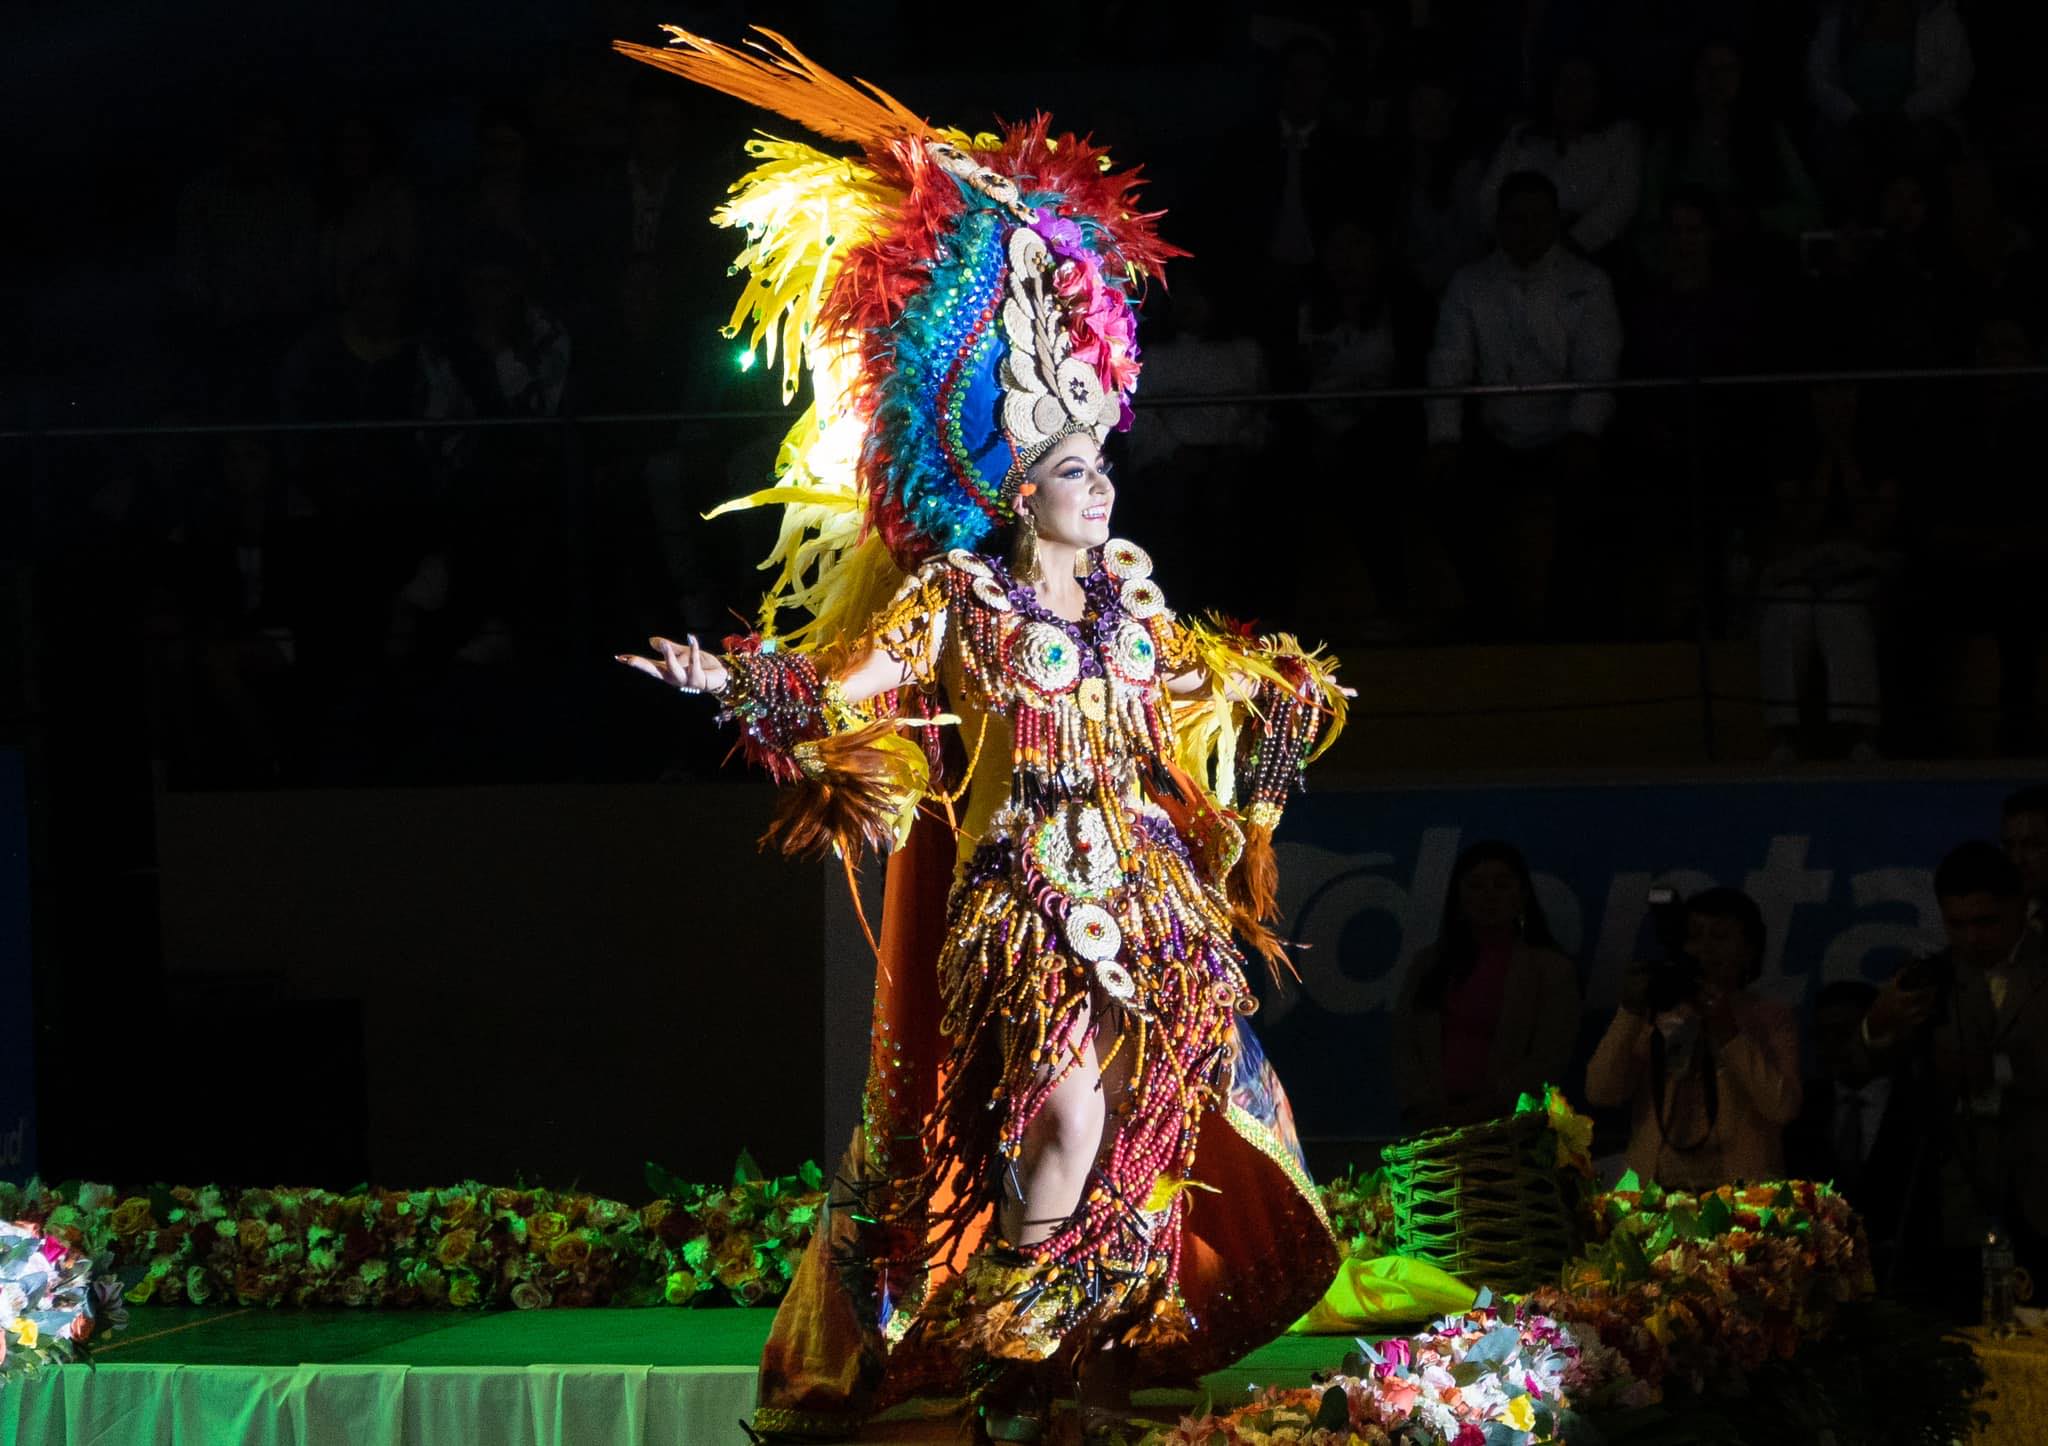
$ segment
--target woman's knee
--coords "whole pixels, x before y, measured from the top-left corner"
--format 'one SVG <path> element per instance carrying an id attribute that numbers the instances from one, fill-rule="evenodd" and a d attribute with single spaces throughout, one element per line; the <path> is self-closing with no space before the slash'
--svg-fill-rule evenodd
<path id="1" fill-rule="evenodd" d="M 1026 1132 L 1026 1150 L 1053 1152 L 1069 1156 L 1092 1155 L 1100 1144 L 1105 1116 L 1103 1094 L 1092 1060 L 1077 1065 L 1050 1095 Z"/>

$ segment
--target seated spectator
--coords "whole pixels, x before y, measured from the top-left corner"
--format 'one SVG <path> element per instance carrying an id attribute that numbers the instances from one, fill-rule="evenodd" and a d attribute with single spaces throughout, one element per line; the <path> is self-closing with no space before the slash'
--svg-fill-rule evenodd
<path id="1" fill-rule="evenodd" d="M 1641 201 L 1643 138 L 1636 124 L 1609 114 L 1601 74 L 1592 59 L 1581 56 L 1564 59 L 1553 75 L 1540 118 L 1514 126 L 1497 151 L 1480 188 L 1481 215 L 1496 213 L 1508 177 L 1532 171 L 1549 177 L 1555 188 L 1569 242 L 1582 255 L 1600 259 L 1622 239 Z"/>
<path id="2" fill-rule="evenodd" d="M 1632 1116 L 1626 1163 L 1642 1177 L 1679 1189 L 1705 1189 L 1727 1183 L 1778 1178 L 1783 1172 L 1783 1129 L 1798 1117 L 1802 1102 L 1796 1021 L 1787 1007 L 1748 991 L 1761 969 L 1766 941 L 1764 920 L 1756 902 L 1738 890 L 1717 887 L 1685 901 L 1685 956 L 1661 966 L 1635 965 L 1625 976 L 1620 1007 L 1588 1066 L 1585 1098 L 1598 1107 L 1629 1107 Z"/>
<path id="3" fill-rule="evenodd" d="M 435 218 L 432 280 L 437 287 L 458 280 L 479 234 L 510 237 L 518 243 L 528 286 L 539 293 L 551 286 L 554 261 L 561 248 L 556 220 L 536 178 L 533 124 L 523 108 L 507 102 L 491 102 L 480 107 L 475 124 L 473 176 L 444 196 Z"/>
<path id="4" fill-rule="evenodd" d="M 2030 785 L 2006 797 L 2002 807 L 2000 844 L 2018 871 L 2027 901 L 2028 930 L 2039 935 L 2044 928 L 2044 902 L 2048 902 L 2048 785 Z"/>
<path id="5" fill-rule="evenodd" d="M 1948 123 L 1960 108 L 1973 80 L 1974 64 L 1967 31 L 1953 0 L 1833 0 L 1822 10 L 1807 51 L 1807 89 L 1819 122 L 1815 152 L 1833 208 L 1838 214 L 1857 210 L 1873 179 L 1885 168 L 1925 152 L 1927 128 Z"/>
<path id="6" fill-rule="evenodd" d="M 1822 447 L 1811 467 L 1790 473 L 1778 484 L 1776 513 L 1757 586 L 1759 663 L 1766 724 L 1775 739 L 1772 760 L 1783 764 L 1799 757 L 1800 700 L 1811 663 L 1822 663 L 1827 721 L 1842 731 L 1851 762 L 1876 761 L 1880 713 L 1878 621 L 1881 589 L 1896 567 L 1891 536 L 1900 491 L 1894 477 L 1867 471 L 1854 439 L 1858 394 L 1852 387 L 1824 387 L 1813 394 Z"/>
<path id="7" fill-rule="evenodd" d="M 562 325 L 530 295 L 534 259 L 521 240 L 509 232 L 481 232 L 473 240 L 461 270 L 461 304 L 453 323 L 424 346 L 425 416 L 432 418 L 548 416 L 557 414 L 570 368 L 570 337 Z"/>
<path id="8" fill-rule="evenodd" d="M 1240 405 L 1170 405 L 1139 407 L 1129 436 L 1127 464 L 1140 483 L 1126 490 L 1133 534 L 1161 538 L 1158 550 L 1179 568 L 1179 589 L 1196 607 L 1224 605 L 1230 598 L 1232 580 L 1241 575 L 1242 537 L 1200 523 L 1240 503 L 1269 431 L 1265 409 Z M 1212 286 L 1212 270 L 1198 257 L 1178 264 L 1171 291 L 1160 296 L 1162 314 L 1145 347 L 1149 399 L 1256 394 L 1267 387 L 1266 355 L 1258 342 L 1234 325 L 1231 311 Z"/>
<path id="9" fill-rule="evenodd" d="M 1393 628 L 1410 607 L 1408 513 L 1418 430 L 1412 403 L 1349 400 L 1308 406 L 1312 434 L 1308 488 L 1317 505 L 1339 511 L 1358 504 L 1361 486 L 1376 524 L 1364 529 L 1335 531 L 1309 540 L 1300 571 L 1302 587 L 1290 616 L 1302 616 L 1305 629 L 1317 632 L 1349 627 L 1348 636 L 1361 637 L 1358 562 L 1364 561 L 1373 588 L 1377 626 Z M 1312 392 L 1368 391 L 1409 381 L 1417 308 L 1401 304 L 1398 272 L 1388 263 L 1382 238 L 1362 220 L 1346 219 L 1331 227 L 1319 241 L 1323 285 L 1301 309 L 1299 335 Z"/>
<path id="10" fill-rule="evenodd" d="M 1485 159 L 1478 153 L 1465 107 L 1447 79 L 1419 75 L 1408 87 L 1400 123 L 1389 145 L 1388 185 L 1396 248 L 1411 278 L 1433 300 L 1440 297 L 1455 271 L 1485 254 L 1490 221 L 1479 209 Z"/>
<path id="11" fill-rule="evenodd" d="M 1600 510 L 1601 440 L 1614 414 L 1612 393 L 1595 391 L 1486 399 L 1477 406 L 1478 426 L 1468 430 L 1461 401 L 1443 398 L 1427 403 L 1430 478 L 1440 490 L 1456 480 L 1468 536 L 1454 560 L 1469 607 L 1489 619 L 1540 628 L 1547 606 L 1556 606 L 1555 626 L 1579 626 L 1612 527 Z M 1444 296 L 1427 365 L 1427 382 L 1434 387 L 1606 381 L 1615 377 L 1622 336 L 1612 288 L 1604 271 L 1564 247 L 1555 185 L 1543 174 L 1521 171 L 1500 187 L 1496 252 L 1456 273 Z"/>
<path id="12" fill-rule="evenodd" d="M 1717 631 L 1728 623 L 1727 599 L 1712 592 L 1701 598 L 1689 478 L 1696 466 L 1708 505 L 1703 516 L 1708 557 L 1718 564 L 1731 553 L 1755 503 L 1755 460 L 1769 402 L 1752 389 L 1713 388 L 1700 391 L 1654 390 L 1633 398 L 1622 428 L 1626 475 L 1658 480 L 1629 492 L 1624 499 L 1635 543 L 1617 564 L 1644 613 L 1641 635 L 1668 639 L 1690 629 L 1697 609 L 1704 608 Z M 1742 273 L 1731 275 L 1722 262 L 1724 240 L 1717 203 L 1703 188 L 1688 186 L 1672 194 L 1660 215 L 1663 240 L 1658 267 L 1635 294 L 1626 318 L 1626 371 L 1638 377 L 1707 377 L 1756 371 L 1767 348 L 1766 308 L 1758 288 Z M 1717 564 L 1709 577 L 1727 571 Z"/>
<path id="13" fill-rule="evenodd" d="M 1656 132 L 1647 155 L 1642 213 L 1650 222 L 1644 239 L 1653 270 L 1668 240 L 1669 204 L 1683 190 L 1702 192 L 1715 202 L 1722 232 L 1735 258 L 1755 266 L 1760 239 L 1767 235 L 1779 240 L 1787 252 L 1800 235 L 1821 225 L 1820 199 L 1791 136 L 1747 82 L 1743 53 L 1730 43 L 1715 42 L 1703 47 L 1695 60 L 1686 108 Z"/>
<path id="14" fill-rule="evenodd" d="M 320 254 L 323 284 L 332 298 L 342 300 L 350 277 L 361 264 L 376 256 L 390 262 L 406 282 L 414 275 L 418 257 L 418 224 L 416 200 L 412 187 L 397 170 L 389 137 L 378 122 L 362 114 L 342 117 L 329 141 L 327 168 L 320 198 Z"/>
<path id="15" fill-rule="evenodd" d="M 2034 757 L 2043 745 L 2039 699 L 2043 625 L 2040 582 L 2048 565 L 2048 491 L 2038 485 L 2042 453 L 2040 423 L 2048 393 L 2039 377 L 1993 374 L 1946 395 L 1938 432 L 1943 441 L 1939 488 L 1913 500 L 1917 603 L 1910 615 L 1925 631 L 1916 640 L 1916 652 L 1930 652 L 1958 634 L 1991 638 L 1996 645 L 1998 673 L 1995 747 L 2003 756 Z M 2023 321 L 1995 311 L 1977 329 L 1974 363 L 1979 370 L 1996 374 L 2036 365 L 2041 357 Z"/>
<path id="16" fill-rule="evenodd" d="M 294 564 L 283 484 L 269 438 L 241 434 L 222 440 L 218 472 L 189 502 L 181 525 L 172 533 L 166 559 L 171 609 L 159 615 L 160 702 L 167 755 L 181 784 L 272 785 L 286 762 L 282 728 L 289 705 L 288 678 L 296 657 L 293 623 L 304 581 Z"/>
<path id="17" fill-rule="evenodd" d="M 299 564 L 308 572 L 300 638 L 311 689 L 345 685 L 376 665 L 386 642 L 387 599 L 415 561 L 421 544 L 424 462 L 412 438 L 400 430 L 342 428 L 332 432 L 292 434 L 286 438 L 288 469 L 306 506 Z M 356 260 L 343 281 L 342 307 L 307 332 L 286 356 L 279 381 L 281 414 L 291 422 L 386 422 L 418 416 L 424 403 L 422 361 L 404 269 L 397 259 L 374 253 Z"/>
<path id="18" fill-rule="evenodd" d="M 271 106 L 252 103 L 239 114 L 224 164 L 190 182 L 179 196 L 175 260 L 181 309 L 197 329 L 195 350 L 218 411 L 242 417 L 263 415 L 272 399 L 270 376 L 284 350 L 313 313 L 317 295 L 317 237 L 313 196 L 297 170 L 284 114 Z"/>
<path id="19" fill-rule="evenodd" d="M 565 582 L 553 518 L 559 516 L 561 464 L 554 438 L 541 438 L 523 428 L 447 429 L 428 434 L 447 476 L 441 489 L 453 548 L 455 616 L 466 610 L 476 619 L 475 630 L 456 655 L 469 663 L 499 662 L 508 657 L 516 615 L 544 626 L 549 608 L 542 585 Z M 462 268 L 462 305 L 452 325 L 421 347 L 427 419 L 548 417 L 558 415 L 570 369 L 570 335 L 530 294 L 531 258 L 519 238 L 499 232 L 479 235 Z M 400 606 L 438 613 L 429 566 L 401 592 Z"/>
<path id="20" fill-rule="evenodd" d="M 1935 870 L 1934 889 L 1948 942 L 1941 953 L 1903 968 L 1871 1004 L 1857 1042 L 1879 1068 L 1912 1068 L 1938 1092 L 1931 1117 L 1952 1123 L 1941 1145 L 1942 1242 L 1951 1251 L 1950 1274 L 1967 1272 L 1986 1229 L 1995 1224 L 2011 1232 L 2021 1262 L 2039 1281 L 2048 1269 L 2048 969 L 2039 934 L 2026 928 L 2026 901 L 2021 873 L 2002 850 L 1986 842 L 1971 842 L 1954 849 Z M 1965 1277 L 1962 1301 L 1973 1301 L 1976 1292 Z"/>
<path id="21" fill-rule="evenodd" d="M 1216 173 L 1240 178 L 1244 184 L 1210 189 L 1207 201 L 1195 208 L 1195 232 L 1212 239 L 1207 247 L 1194 243 L 1198 253 L 1231 263 L 1231 270 L 1257 289 L 1248 311 L 1277 383 L 1290 391 L 1299 381 L 1292 341 L 1298 307 L 1317 282 L 1316 239 L 1357 196 L 1364 142 L 1343 118 L 1330 49 L 1311 34 L 1298 34 L 1286 44 L 1267 74 L 1270 99 L 1236 137 L 1228 138 Z"/>
<path id="22" fill-rule="evenodd" d="M 1864 1019 L 1879 990 L 1862 980 L 1836 980 L 1822 987 L 1813 1005 L 1813 1044 L 1817 1077 L 1806 1085 L 1802 1113 L 1786 1133 L 1786 1170 L 1794 1178 L 1833 1182 L 1864 1219 L 1880 1289 L 1897 1293 L 1907 1256 L 1923 1246 L 1935 1156 L 1926 1151 L 1925 1135 L 1933 1125 L 1928 1094 L 1900 1061 L 1881 1067 L 1856 1045 Z"/>
<path id="23" fill-rule="evenodd" d="M 1528 865 L 1518 850 L 1501 841 L 1483 841 L 1466 848 L 1453 866 L 1439 938 L 1415 954 L 1396 1007 L 1394 1071 L 1405 1131 L 1486 1121 L 1511 1113 L 1520 1095 L 1560 1081 L 1576 1039 L 1581 1002 L 1575 965 L 1558 950 L 1535 892 Z"/>

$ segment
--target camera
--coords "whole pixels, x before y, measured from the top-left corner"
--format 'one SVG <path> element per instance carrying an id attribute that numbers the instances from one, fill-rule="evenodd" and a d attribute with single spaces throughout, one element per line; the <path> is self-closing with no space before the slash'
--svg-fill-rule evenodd
<path id="1" fill-rule="evenodd" d="M 1952 979 L 1953 963 L 1946 951 L 1914 959 L 1899 970 L 1895 978 L 1899 988 L 1906 991 L 1919 992 L 1944 989 Z"/>
<path id="2" fill-rule="evenodd" d="M 1704 980 L 1703 967 L 1688 953 L 1686 941 L 1687 923 L 1683 900 L 1674 888 L 1659 886 L 1651 889 L 1647 896 L 1655 933 L 1662 957 L 1648 967 L 1648 1005 L 1653 1015 L 1665 1013 L 1698 1000 Z"/>

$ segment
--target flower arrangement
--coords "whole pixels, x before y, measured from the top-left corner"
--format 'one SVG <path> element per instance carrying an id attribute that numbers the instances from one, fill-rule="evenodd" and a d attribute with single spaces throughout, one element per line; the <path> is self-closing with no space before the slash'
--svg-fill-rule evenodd
<path id="1" fill-rule="evenodd" d="M 1394 1207 L 1380 1170 L 1361 1172 L 1354 1166 L 1341 1175 L 1322 1183 L 1318 1189 L 1333 1232 L 1349 1258 L 1370 1259 L 1396 1253 Z"/>
<path id="2" fill-rule="evenodd" d="M 95 1332 L 119 1330 L 127 1321 L 118 1278 L 106 1273 L 105 1265 L 63 1238 L 24 1222 L 10 1222 L 0 1210 L 0 1384 L 48 1365 L 84 1358 Z"/>
<path id="3" fill-rule="evenodd" d="M 1336 1374 L 1307 1389 L 1267 1388 L 1251 1404 L 1222 1416 L 1209 1413 L 1183 1419 L 1175 1429 L 1148 1437 L 1148 1446 L 1360 1446 L 1529 1446 L 1563 1440 L 1572 1416 L 1564 1387 L 1579 1357 L 1576 1342 L 1564 1324 L 1518 1305 L 1496 1305 L 1484 1290 L 1472 1311 L 1442 1318 L 1420 1334 L 1372 1345 L 1360 1340 Z"/>
<path id="4" fill-rule="evenodd" d="M 797 1175 L 770 1178 L 744 1153 L 728 1186 L 686 1185 L 654 1165 L 647 1171 L 658 1198 L 639 1208 L 589 1193 L 489 1187 L 475 1182 L 418 1191 L 160 1187 L 124 1197 L 105 1185 L 0 1187 L 0 1218 L 21 1217 L 75 1251 L 106 1260 L 101 1272 L 128 1281 L 128 1303 L 475 1308 L 772 1302 L 785 1292 L 824 1200 L 822 1174 L 808 1162 Z"/>
<path id="5" fill-rule="evenodd" d="M 1529 1304 L 1573 1323 L 1586 1345 L 1586 1399 L 1633 1407 L 1658 1401 L 1669 1382 L 1692 1392 L 1733 1387 L 1766 1362 L 1789 1359 L 1801 1345 L 1827 1334 L 1838 1306 L 1874 1292 L 1867 1247 L 1860 1222 L 1845 1200 L 1826 1185 L 1797 1181 L 1726 1187 L 1696 1195 L 1643 1184 L 1630 1174 L 1611 1192 L 1588 1201 L 1589 1247 L 1566 1270 L 1561 1284 L 1532 1292 Z"/>

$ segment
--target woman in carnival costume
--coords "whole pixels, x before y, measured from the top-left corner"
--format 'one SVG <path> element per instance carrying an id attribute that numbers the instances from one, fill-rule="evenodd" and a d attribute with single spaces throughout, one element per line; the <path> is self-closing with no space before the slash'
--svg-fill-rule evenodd
<path id="1" fill-rule="evenodd" d="M 1136 291 L 1174 254 L 1134 204 L 1135 176 L 1043 117 L 988 135 L 933 128 L 886 94 L 820 70 L 777 35 L 740 52 L 670 27 L 672 44 L 621 51 L 791 118 L 854 154 L 762 137 L 716 221 L 744 232 L 732 329 L 780 367 L 785 401 L 808 375 L 811 402 L 782 445 L 775 485 L 731 505 L 784 509 L 759 630 L 714 652 L 654 639 L 660 657 L 620 659 L 680 689 L 714 694 L 748 756 L 788 789 L 767 839 L 790 854 L 889 852 L 864 1115 L 765 1351 L 755 1431 L 779 1439 L 832 1439 L 911 1394 L 965 1394 L 984 1439 L 1039 1440 L 1053 1396 L 1079 1391 L 1091 1429 L 1135 1383 L 1188 1380 L 1267 1340 L 1317 1301 L 1339 1254 L 1302 1161 L 1284 1096 L 1244 1020 L 1257 1006 L 1235 935 L 1281 967 L 1271 834 L 1307 760 L 1341 727 L 1346 691 L 1292 639 L 1180 619 L 1165 605 L 1145 551 L 1109 535 L 1114 489 L 1099 447 L 1131 415 Z"/>

